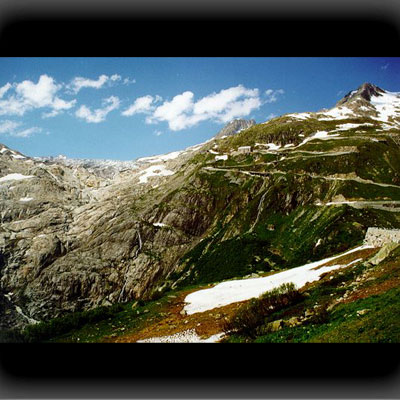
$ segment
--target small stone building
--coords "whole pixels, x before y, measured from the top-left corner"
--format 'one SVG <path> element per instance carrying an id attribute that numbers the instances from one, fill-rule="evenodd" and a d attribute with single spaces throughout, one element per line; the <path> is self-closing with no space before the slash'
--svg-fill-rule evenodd
<path id="1" fill-rule="evenodd" d="M 252 151 L 252 147 L 250 146 L 242 146 L 238 148 L 238 152 L 244 154 L 250 154 Z"/>
<path id="2" fill-rule="evenodd" d="M 385 229 L 381 228 L 369 227 L 364 240 L 364 244 L 380 247 L 386 244 L 391 243 L 400 243 L 400 229 Z"/>

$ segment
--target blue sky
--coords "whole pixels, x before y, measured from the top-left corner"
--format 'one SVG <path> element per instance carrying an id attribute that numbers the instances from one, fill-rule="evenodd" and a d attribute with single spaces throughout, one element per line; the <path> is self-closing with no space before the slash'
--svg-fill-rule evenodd
<path id="1" fill-rule="evenodd" d="M 63 154 L 72 158 L 88 158 L 130 160 L 135 158 L 174 151 L 202 142 L 210 138 L 233 118 L 254 118 L 258 124 L 274 116 L 292 112 L 315 111 L 333 106 L 341 97 L 365 82 L 371 82 L 389 91 L 400 92 L 400 58 L 0 58 L 0 142 L 30 156 L 53 155 Z"/>

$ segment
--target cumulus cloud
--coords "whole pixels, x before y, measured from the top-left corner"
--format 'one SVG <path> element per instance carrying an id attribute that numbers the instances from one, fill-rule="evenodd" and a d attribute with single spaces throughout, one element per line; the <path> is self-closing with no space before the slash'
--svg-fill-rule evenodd
<path id="1" fill-rule="evenodd" d="M 83 119 L 89 123 L 99 123 L 105 121 L 106 117 L 110 112 L 119 107 L 120 101 L 118 97 L 114 96 L 110 96 L 110 97 L 103 100 L 102 105 L 104 107 L 96 109 L 93 111 L 89 108 L 87 106 L 83 105 L 76 111 L 75 115 L 79 118 Z"/>
<path id="2" fill-rule="evenodd" d="M 154 107 L 153 103 L 157 102 L 161 99 L 160 96 L 152 97 L 154 96 L 147 95 L 142 97 L 137 98 L 133 104 L 121 113 L 121 115 L 126 116 L 131 116 L 138 113 L 146 113 L 154 109 Z"/>
<path id="3" fill-rule="evenodd" d="M 12 87 L 14 87 L 15 92 L 5 99 L 0 99 L 0 115 L 24 115 L 26 111 L 34 109 L 47 107 L 58 113 L 64 110 L 71 108 L 75 105 L 76 100 L 66 101 L 56 96 L 56 93 L 61 89 L 62 85 L 56 83 L 53 78 L 43 73 L 40 77 L 37 83 L 27 80 L 17 83 L 13 85 L 7 84 L 0 89 L 0 98 L 4 97 L 4 94 Z"/>
<path id="4" fill-rule="evenodd" d="M 33 127 L 21 130 L 20 129 L 22 123 L 17 121 L 6 120 L 2 120 L 1 122 L 0 120 L 0 134 L 3 134 L 15 137 L 28 137 L 34 134 L 34 133 L 38 133 L 42 131 L 42 129 L 38 127 Z"/>
<path id="5" fill-rule="evenodd" d="M 282 89 L 275 90 L 271 89 L 269 89 L 265 91 L 265 97 L 266 95 L 265 103 L 272 103 L 277 101 L 279 95 L 283 95 L 284 94 L 284 90 Z"/>
<path id="6" fill-rule="evenodd" d="M 97 79 L 93 79 L 81 77 L 76 77 L 66 86 L 70 93 L 76 94 L 83 88 L 89 88 L 98 89 L 102 88 L 106 86 L 106 84 L 111 85 L 114 83 L 122 80 L 122 77 L 120 75 L 116 74 L 109 76 L 102 74 Z M 125 78 L 124 83 L 125 85 L 125 80 L 128 78 Z"/>
<path id="7" fill-rule="evenodd" d="M 8 134 L 14 131 L 21 125 L 21 123 L 16 121 L 6 120 L 2 120 L 4 121 L 0 121 L 0 134 Z"/>
<path id="8" fill-rule="evenodd" d="M 146 123 L 156 123 L 160 121 L 166 121 L 170 129 L 175 131 L 184 129 L 195 125 L 202 121 L 209 120 L 213 120 L 219 122 L 228 122 L 232 119 L 249 115 L 254 110 L 259 108 L 262 104 L 258 89 L 250 89 L 246 88 L 242 85 L 238 85 L 204 97 L 195 102 L 194 95 L 191 91 L 187 91 L 174 97 L 171 101 L 166 101 L 161 105 L 155 109 L 151 116 L 146 117 Z"/>
<path id="9" fill-rule="evenodd" d="M 60 85 L 57 85 L 52 78 L 46 75 L 41 75 L 37 84 L 31 81 L 26 80 L 16 85 L 16 93 L 27 103 L 33 107 L 38 108 L 52 105 L 56 92 L 60 89 Z"/>

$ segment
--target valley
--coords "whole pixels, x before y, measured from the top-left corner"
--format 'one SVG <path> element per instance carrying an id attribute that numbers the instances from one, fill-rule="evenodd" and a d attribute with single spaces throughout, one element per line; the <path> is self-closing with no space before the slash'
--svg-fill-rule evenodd
<path id="1" fill-rule="evenodd" d="M 369 228 L 400 229 L 400 103 L 399 96 L 370 84 L 364 84 L 339 101 L 333 109 L 312 113 L 287 114 L 259 124 L 254 121 L 236 120 L 206 142 L 180 151 L 126 162 L 71 160 L 61 156 L 33 158 L 0 144 L 0 275 L 0 326 L 6 339 L 13 332 L 19 340 L 83 342 L 189 341 L 256 342 L 285 341 L 389 341 L 400 340 L 398 320 L 383 317 L 398 310 L 397 296 L 400 261 L 398 244 L 390 241 L 377 248 L 363 243 Z M 271 308 L 246 331 L 227 329 L 229 324 L 244 313 L 251 314 L 265 292 L 275 290 L 277 299 L 294 296 L 293 302 Z M 279 287 L 291 283 L 297 286 L 286 290 Z"/>

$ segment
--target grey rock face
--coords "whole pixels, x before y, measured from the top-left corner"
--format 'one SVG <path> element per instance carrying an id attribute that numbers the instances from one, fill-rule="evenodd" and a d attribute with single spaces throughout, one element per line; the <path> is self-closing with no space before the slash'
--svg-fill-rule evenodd
<path id="1" fill-rule="evenodd" d="M 32 320 L 44 320 L 70 312 L 137 298 L 146 298 L 175 266 L 179 258 L 204 231 L 209 222 L 202 212 L 191 212 L 192 208 L 200 209 L 210 207 L 203 196 L 189 195 L 184 198 L 171 199 L 177 206 L 171 209 L 158 207 L 167 191 L 162 187 L 166 179 L 175 180 L 175 175 L 163 176 L 152 172 L 144 182 L 139 179 L 155 164 L 144 163 L 122 171 L 115 171 L 112 180 L 98 168 L 93 172 L 81 165 L 67 165 L 63 162 L 47 161 L 31 159 L 0 144 L 0 302 L 5 306 L 0 316 L 3 325 L 16 326 L 25 324 Z M 158 162 L 173 175 L 194 152 L 188 152 L 178 159 Z M 182 177 L 176 176 L 178 186 Z M 3 298 L 8 293 L 14 293 L 7 298 Z M 16 312 L 17 307 L 25 316 Z"/>
<path id="2" fill-rule="evenodd" d="M 236 119 L 230 122 L 216 134 L 215 138 L 220 138 L 224 136 L 231 136 L 236 134 L 241 131 L 250 127 L 256 124 L 255 120 Z"/>
<path id="3" fill-rule="evenodd" d="M 345 97 L 338 102 L 336 106 L 343 105 L 358 100 L 362 99 L 368 102 L 370 101 L 372 96 L 381 96 L 382 93 L 384 93 L 384 90 L 372 84 L 368 83 L 363 83 L 357 90 L 349 92 Z"/>

